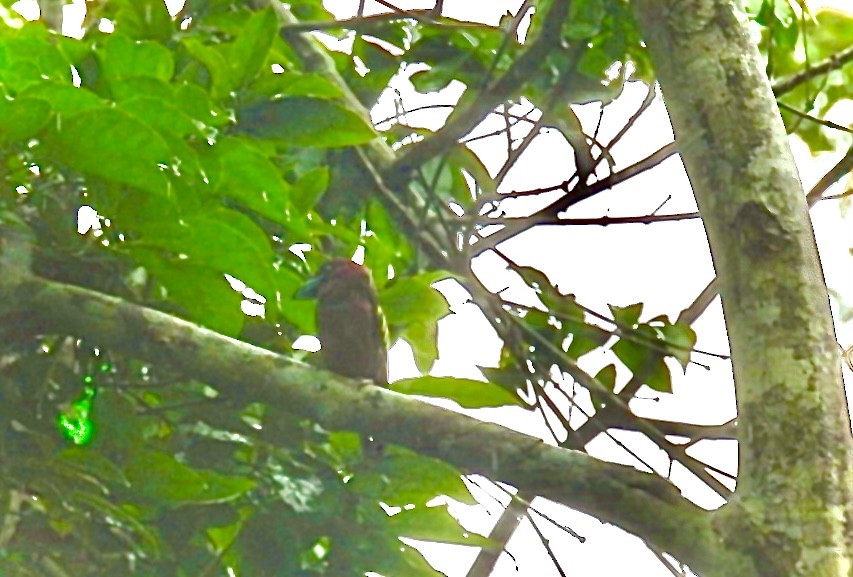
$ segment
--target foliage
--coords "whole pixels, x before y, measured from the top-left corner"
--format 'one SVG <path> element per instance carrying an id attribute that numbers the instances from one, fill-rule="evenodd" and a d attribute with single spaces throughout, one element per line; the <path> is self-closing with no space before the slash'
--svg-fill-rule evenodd
<path id="1" fill-rule="evenodd" d="M 296 298 L 297 290 L 327 259 L 365 250 L 393 336 L 406 340 L 425 375 L 435 361 L 437 321 L 451 312 L 432 283 L 451 277 L 470 290 L 489 318 L 502 320 L 504 347 L 499 367 L 483 370 L 489 382 L 425 376 L 391 385 L 398 392 L 450 398 L 469 408 L 527 404 L 519 391 L 573 371 L 578 358 L 605 345 L 653 390 L 671 391 L 667 355 L 685 366 L 696 337 L 687 324 L 660 317 L 642 321 L 642 304 L 612 309 L 610 317 L 596 318 L 570 295 L 562 294 L 540 271 L 507 261 L 508 268 L 536 294 L 541 306 L 527 307 L 483 290 L 467 266 L 474 255 L 457 241 L 478 233 L 477 219 L 501 203 L 485 166 L 468 148 L 454 146 L 411 167 L 401 188 L 382 195 L 368 171 L 349 169 L 359 158 L 356 147 L 439 137 L 426 130 L 399 125 L 381 134 L 345 94 L 350 90 L 369 110 L 404 62 L 430 65 L 411 79 L 420 91 L 434 91 L 457 79 L 469 87 L 460 109 L 500 92 L 501 78 L 519 79 L 501 101 L 527 100 L 549 112 L 546 121 L 562 128 L 572 125 L 571 103 L 612 100 L 628 77 L 651 81 L 651 67 L 626 1 L 577 0 L 553 37 L 546 15 L 560 6 L 540 1 L 524 46 L 516 40 L 518 21 L 508 17 L 500 25 L 426 25 L 411 18 L 366 19 L 348 54 L 327 53 L 336 69 L 317 67 L 287 32 L 274 9 L 224 0 L 194 0 L 173 17 L 160 0 L 91 2 L 83 40 L 57 36 L 38 22 L 0 26 L 0 142 L 4 191 L 0 213 L 23 216 L 37 237 L 35 273 L 102 291 L 175 314 L 210 329 L 292 356 L 294 339 L 313 330 L 313 304 Z M 465 532 L 433 497 L 471 500 L 457 470 L 394 446 L 376 464 L 362 458 L 356 435 L 326 431 L 293 415 L 274 414 L 251 397 L 231 398 L 187 375 L 114 354 L 107 343 L 80 342 L 72 335 L 29 333 L 24 320 L 4 329 L 0 384 L 2 495 L 13 495 L 2 511 L 14 520 L 0 530 L 0 567 L 4 575 L 37 575 L 56 565 L 69 575 L 206 575 L 220 565 L 245 575 L 436 574 L 404 537 L 478 546 L 487 542 Z M 778 43 L 807 30 L 764 2 L 757 20 Z M 850 79 L 837 70 L 809 103 L 827 109 Z M 316 0 L 293 3 L 296 18 L 319 22 L 333 19 Z M 615 393 L 615 368 L 600 372 L 593 397 L 602 404 Z M 83 205 L 96 209 L 99 222 L 84 235 L 69 225 Z M 809 58 L 821 59 L 837 47 L 828 34 L 813 32 Z M 548 39 L 546 55 L 533 66 L 517 66 L 540 37 Z M 802 133 L 813 148 L 821 148 L 823 130 L 812 125 Z M 792 73 L 800 64 L 778 56 L 773 72 Z M 437 259 L 426 241 L 437 242 L 447 259 Z M 457 207 L 466 217 L 448 219 L 447 205 Z M 98 31 L 99 18 L 113 23 L 114 32 Z M 843 30 L 850 24 L 835 14 L 830 25 Z M 360 75 L 355 58 L 370 71 Z M 367 181 L 349 187 L 347 178 Z"/>
<path id="2" fill-rule="evenodd" d="M 776 0 L 752 0 L 748 5 L 761 32 L 762 46 L 767 55 L 767 67 L 770 78 L 785 78 L 809 69 L 849 47 L 849 39 L 853 31 L 853 21 L 848 14 L 831 9 L 825 9 L 815 13 L 809 11 L 805 3 Z M 797 85 L 781 97 L 780 101 L 791 108 L 782 108 L 783 118 L 790 132 L 796 132 L 813 152 L 834 150 L 838 133 L 818 120 L 839 101 L 849 98 L 849 90 L 853 77 L 850 67 L 838 66 Z"/>

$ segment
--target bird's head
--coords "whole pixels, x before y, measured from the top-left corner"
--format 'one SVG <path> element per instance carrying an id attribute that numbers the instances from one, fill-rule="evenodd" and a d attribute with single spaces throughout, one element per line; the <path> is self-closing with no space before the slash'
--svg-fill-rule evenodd
<path id="1" fill-rule="evenodd" d="M 323 264 L 318 273 L 299 289 L 296 296 L 300 298 L 316 298 L 320 299 L 339 298 L 351 298 L 361 291 L 373 291 L 370 271 L 361 265 L 344 258 L 336 258 Z"/>

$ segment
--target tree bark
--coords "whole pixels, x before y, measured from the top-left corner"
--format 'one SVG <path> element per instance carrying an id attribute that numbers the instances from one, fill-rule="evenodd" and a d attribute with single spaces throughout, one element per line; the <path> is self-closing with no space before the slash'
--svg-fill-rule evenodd
<path id="1" fill-rule="evenodd" d="M 853 545 L 853 447 L 829 305 L 804 194 L 771 87 L 740 11 L 727 0 L 635 0 L 633 5 L 651 53 L 676 135 L 688 143 L 681 152 L 705 226 L 718 278 L 732 354 L 738 407 L 739 473 L 735 497 L 717 515 L 716 525 L 728 549 L 751 556 L 760 575 L 816 576 L 850 576 Z"/>

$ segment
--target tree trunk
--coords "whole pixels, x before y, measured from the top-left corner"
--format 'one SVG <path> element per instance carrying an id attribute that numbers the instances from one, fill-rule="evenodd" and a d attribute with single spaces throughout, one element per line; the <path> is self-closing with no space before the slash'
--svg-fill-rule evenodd
<path id="1" fill-rule="evenodd" d="M 830 310 L 806 203 L 785 130 L 757 50 L 737 9 L 727 0 L 635 0 L 633 5 L 651 51 L 676 135 L 686 143 L 681 152 L 708 235 L 721 293 L 733 360 L 738 409 L 739 464 L 738 485 L 734 499 L 717 513 L 717 526 L 729 549 L 752 557 L 761 576 L 850 576 L 853 551 L 853 449 Z"/>

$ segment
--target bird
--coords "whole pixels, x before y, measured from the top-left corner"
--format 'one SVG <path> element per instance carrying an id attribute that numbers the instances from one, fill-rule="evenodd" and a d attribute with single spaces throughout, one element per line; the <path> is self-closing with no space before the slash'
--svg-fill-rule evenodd
<path id="1" fill-rule="evenodd" d="M 325 263 L 314 278 L 304 285 L 297 295 L 304 298 L 313 297 L 317 299 L 316 318 L 317 335 L 321 343 L 321 357 L 323 366 L 334 373 L 354 379 L 368 380 L 379 386 L 387 385 L 387 326 L 378 302 L 378 295 L 369 269 L 345 258 L 335 258 Z M 362 454 L 368 462 L 376 462 L 383 453 L 383 445 L 366 436 L 362 436 L 361 444 Z"/>
<path id="2" fill-rule="evenodd" d="M 368 380 L 380 386 L 387 385 L 387 329 L 379 306 L 377 292 L 368 268 L 344 258 L 335 258 L 324 264 L 317 275 L 300 291 L 301 296 L 314 296 L 317 300 L 316 317 L 317 336 L 321 343 L 321 357 L 324 368 L 348 378 Z"/>

